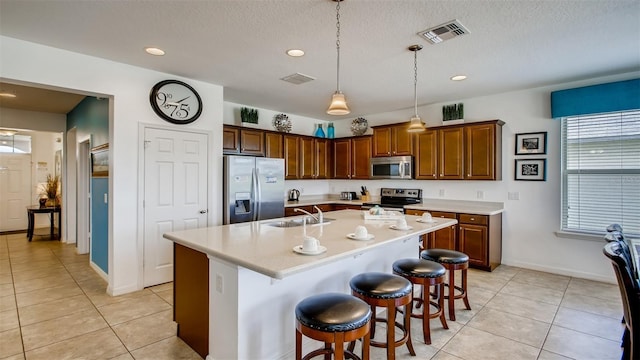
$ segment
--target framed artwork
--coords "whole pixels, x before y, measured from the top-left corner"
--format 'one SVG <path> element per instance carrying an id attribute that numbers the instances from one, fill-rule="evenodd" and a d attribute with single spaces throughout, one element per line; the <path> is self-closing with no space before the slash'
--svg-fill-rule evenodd
<path id="1" fill-rule="evenodd" d="M 546 181 L 546 159 L 515 159 L 515 180 L 536 181 Z"/>
<path id="2" fill-rule="evenodd" d="M 524 133 L 516 134 L 516 138 L 515 155 L 531 155 L 546 154 L 547 148 L 547 132 L 537 132 L 535 133 Z"/>
<path id="3" fill-rule="evenodd" d="M 108 143 L 92 148 L 91 152 L 92 168 L 92 177 L 108 177 L 109 162 L 108 151 Z"/>

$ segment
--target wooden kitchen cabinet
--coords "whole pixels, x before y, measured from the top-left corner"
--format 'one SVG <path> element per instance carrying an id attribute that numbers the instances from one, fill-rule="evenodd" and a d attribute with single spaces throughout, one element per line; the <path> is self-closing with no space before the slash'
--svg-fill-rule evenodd
<path id="1" fill-rule="evenodd" d="M 360 210 L 362 206 L 358 205 L 338 204 L 337 204 L 333 204 L 334 210 Z"/>
<path id="2" fill-rule="evenodd" d="M 223 125 L 223 154 L 238 154 L 258 156 L 265 156 L 264 133 L 262 130 L 252 129 L 248 129 L 226 125 Z"/>
<path id="3" fill-rule="evenodd" d="M 484 270 L 491 271 L 501 264 L 502 233 L 502 215 L 498 214 L 492 215 L 458 214 L 458 232 L 459 250 L 469 256 L 469 260 L 470 266 Z"/>
<path id="4" fill-rule="evenodd" d="M 225 126 L 223 126 L 223 154 L 235 154 L 239 153 L 240 149 L 240 133 L 238 128 L 234 128 Z"/>
<path id="5" fill-rule="evenodd" d="M 438 130 L 428 130 L 425 131 L 416 135 L 415 163 L 415 179 L 438 179 Z"/>
<path id="6" fill-rule="evenodd" d="M 273 132 L 265 132 L 265 156 L 271 158 L 284 158 L 284 152 L 283 135 L 279 133 Z"/>
<path id="7" fill-rule="evenodd" d="M 422 243 L 421 250 L 429 248 L 435 248 L 455 250 L 457 249 L 456 239 L 457 229 L 456 225 L 452 225 L 450 226 L 425 235 L 421 236 Z M 457 219 L 457 213 L 429 211 L 434 218 L 437 217 Z M 406 209 L 405 213 L 409 215 L 415 215 L 420 216 L 427 211 Z"/>
<path id="8" fill-rule="evenodd" d="M 465 179 L 472 180 L 502 180 L 502 165 L 501 167 L 502 151 L 501 147 L 502 141 L 502 126 L 504 122 L 496 120 L 491 122 L 478 124 L 469 125 L 464 127 L 465 133 L 465 155 L 464 159 L 465 173 Z"/>
<path id="9" fill-rule="evenodd" d="M 265 156 L 264 132 L 260 130 L 250 129 L 240 129 L 240 153 L 243 154 L 258 156 Z"/>
<path id="10" fill-rule="evenodd" d="M 298 144 L 299 148 L 299 179 L 327 179 L 331 177 L 331 153 L 330 140 L 321 138 L 304 137 L 300 137 Z"/>
<path id="11" fill-rule="evenodd" d="M 452 127 L 438 128 L 438 144 L 439 154 L 438 161 L 439 179 L 463 179 L 464 177 L 463 167 L 464 145 L 464 128 L 457 126 L 450 126 Z"/>
<path id="12" fill-rule="evenodd" d="M 333 144 L 333 178 L 338 179 L 368 179 L 370 174 L 371 140 L 371 136 L 363 136 L 359 137 L 334 139 Z"/>
<path id="13" fill-rule="evenodd" d="M 294 135 L 284 135 L 283 141 L 283 145 L 285 164 L 285 179 L 298 179 L 299 169 L 299 144 L 298 146 L 299 137 Z"/>
<path id="14" fill-rule="evenodd" d="M 413 141 L 412 134 L 407 131 L 409 123 L 403 123 L 401 124 L 387 125 L 373 128 L 373 149 L 372 154 L 374 157 L 393 156 L 408 156 L 413 155 Z"/>
<path id="15" fill-rule="evenodd" d="M 294 216 L 304 215 L 304 212 L 297 212 L 293 209 L 297 208 L 302 209 L 311 213 L 315 215 L 317 212 L 313 205 L 304 205 L 306 206 L 301 206 L 285 207 L 284 215 L 285 217 Z M 333 211 L 336 210 L 334 204 L 317 204 L 316 206 L 323 212 Z"/>

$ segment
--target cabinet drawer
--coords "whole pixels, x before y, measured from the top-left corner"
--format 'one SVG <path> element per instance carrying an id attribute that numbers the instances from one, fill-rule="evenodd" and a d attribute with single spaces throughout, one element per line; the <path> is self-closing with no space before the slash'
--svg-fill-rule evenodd
<path id="1" fill-rule="evenodd" d="M 456 219 L 456 213 L 445 212 L 435 211 L 428 211 L 431 213 L 432 217 L 447 218 Z"/>
<path id="2" fill-rule="evenodd" d="M 421 216 L 424 211 L 422 210 L 409 209 L 405 209 L 405 214 L 408 215 L 412 215 Z"/>
<path id="3" fill-rule="evenodd" d="M 459 216 L 459 222 L 462 223 L 469 224 L 484 225 L 488 225 L 488 216 L 483 215 L 461 214 Z"/>

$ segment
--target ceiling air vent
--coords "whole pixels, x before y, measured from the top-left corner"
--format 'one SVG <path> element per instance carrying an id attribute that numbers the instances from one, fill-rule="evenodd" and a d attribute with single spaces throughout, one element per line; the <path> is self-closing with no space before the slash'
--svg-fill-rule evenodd
<path id="1" fill-rule="evenodd" d="M 305 83 L 310 81 L 315 80 L 315 78 L 310 76 L 299 73 L 294 73 L 294 74 L 283 77 L 281 80 L 297 85 Z"/>
<path id="2" fill-rule="evenodd" d="M 431 28 L 420 32 L 418 34 L 426 39 L 429 43 L 433 44 L 437 44 L 450 39 L 463 35 L 470 33 L 468 29 L 463 26 L 458 20 L 453 20 L 448 22 Z"/>

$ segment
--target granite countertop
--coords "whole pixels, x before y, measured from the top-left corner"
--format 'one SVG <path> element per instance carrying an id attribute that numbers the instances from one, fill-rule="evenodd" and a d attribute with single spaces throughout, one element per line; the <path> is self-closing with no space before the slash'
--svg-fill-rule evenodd
<path id="1" fill-rule="evenodd" d="M 500 202 L 472 201 L 456 200 L 434 199 L 424 198 L 422 204 L 412 205 L 408 205 L 403 208 L 410 209 L 427 211 L 439 211 L 461 213 L 467 213 L 481 215 L 494 215 L 504 212 L 504 203 Z M 308 196 L 300 197 L 299 201 L 285 201 L 285 207 L 293 207 L 324 204 L 343 204 L 359 206 L 364 202 L 360 199 L 356 200 L 340 200 L 338 195 L 319 195 L 317 196 Z M 379 201 L 380 197 L 373 197 L 366 202 Z"/>
<path id="2" fill-rule="evenodd" d="M 292 250 L 296 246 L 302 244 L 303 234 L 303 227 L 278 228 L 267 224 L 275 221 L 296 219 L 301 217 L 291 217 L 202 228 L 169 233 L 165 233 L 164 237 L 177 243 L 212 256 L 274 278 L 281 279 L 293 274 L 309 270 L 319 266 L 363 253 L 372 248 L 403 240 L 450 226 L 457 223 L 455 219 L 434 218 L 434 223 L 420 223 L 417 216 L 405 215 L 408 224 L 413 230 L 398 231 L 390 228 L 394 221 L 364 220 L 362 210 L 343 210 L 339 211 L 325 212 L 325 218 L 337 219 L 326 225 L 307 225 L 307 235 L 320 239 L 320 244 L 328 249 L 324 254 L 310 256 L 297 254 Z M 375 238 L 367 241 L 349 240 L 345 235 L 353 233 L 357 225 L 364 225 Z"/>

